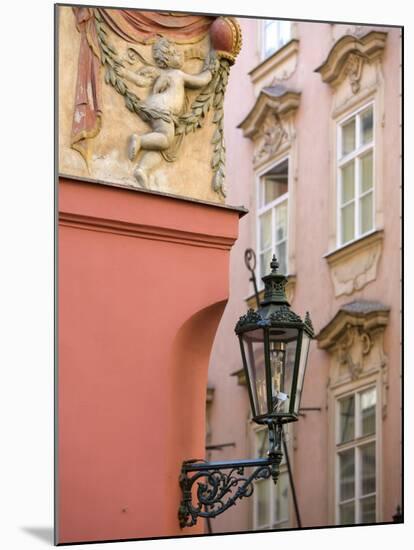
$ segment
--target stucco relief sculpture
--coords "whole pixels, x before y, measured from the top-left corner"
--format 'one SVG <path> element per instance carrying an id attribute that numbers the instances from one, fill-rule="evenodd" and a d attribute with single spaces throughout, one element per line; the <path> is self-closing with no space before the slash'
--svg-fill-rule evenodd
<path id="1" fill-rule="evenodd" d="M 348 58 L 344 70 L 344 74 L 348 76 L 352 91 L 355 94 L 359 92 L 360 88 L 360 81 L 362 76 L 362 72 L 364 61 L 363 57 L 354 53 L 351 53 Z"/>
<path id="2" fill-rule="evenodd" d="M 182 14 L 96 8 L 73 8 L 78 32 L 81 37 L 75 104 L 73 116 L 71 146 L 81 153 L 89 168 L 93 156 L 91 143 L 100 133 L 105 113 L 102 97 L 108 88 L 123 98 L 125 108 L 124 117 L 136 116 L 136 130 L 115 146 L 124 149 L 111 155 L 126 159 L 124 168 L 133 177 L 128 180 L 129 185 L 157 190 L 157 170 L 179 159 L 185 137 L 205 127 L 211 128 L 208 144 L 198 143 L 198 150 L 205 154 L 207 145 L 210 149 L 211 188 L 221 201 L 225 195 L 225 153 L 223 123 L 223 102 L 230 69 L 241 47 L 241 31 L 234 18 L 195 16 Z M 128 129 L 132 125 L 128 119 Z M 174 177 L 181 178 L 178 172 Z"/>
<path id="3" fill-rule="evenodd" d="M 372 347 L 372 342 L 368 333 L 362 330 L 349 325 L 347 325 L 345 334 L 338 344 L 338 358 L 340 366 L 345 366 L 348 370 L 350 376 L 352 380 L 356 379 L 362 374 L 364 357 L 369 354 Z"/>
<path id="4" fill-rule="evenodd" d="M 349 295 L 363 288 L 369 283 L 376 280 L 379 261 L 382 253 L 383 244 L 382 246 L 383 235 L 382 231 L 378 231 L 344 250 L 335 251 L 327 257 L 328 264 L 331 270 L 331 274 L 335 296 Z"/>
<path id="5" fill-rule="evenodd" d="M 184 55 L 166 38 L 161 37 L 153 44 L 153 57 L 158 67 L 146 66 L 135 72 L 125 69 L 121 65 L 116 68 L 117 74 L 137 86 L 151 89 L 147 99 L 139 103 L 136 108 L 138 115 L 150 125 L 152 131 L 140 135 L 135 133 L 131 135 L 128 148 L 128 156 L 131 161 L 135 160 L 141 149 L 145 151 L 135 169 L 134 175 L 139 185 L 147 188 L 149 172 L 161 161 L 162 152 L 169 150 L 173 144 L 175 135 L 175 126 L 184 108 L 186 100 L 185 93 L 186 88 L 198 89 L 207 86 L 211 80 L 218 67 L 214 55 L 208 65 L 199 75 L 189 74 L 183 71 Z"/>

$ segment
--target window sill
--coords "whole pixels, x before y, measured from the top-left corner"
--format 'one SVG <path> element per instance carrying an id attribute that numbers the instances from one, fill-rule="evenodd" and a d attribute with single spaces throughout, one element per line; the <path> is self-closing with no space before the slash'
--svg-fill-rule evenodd
<path id="1" fill-rule="evenodd" d="M 374 229 L 367 233 L 351 241 L 339 246 L 335 249 L 322 256 L 327 260 L 329 264 L 330 259 L 334 257 L 335 255 L 339 255 L 341 252 L 352 248 L 352 251 L 354 251 L 354 248 L 358 248 L 361 246 L 365 246 L 365 241 L 369 239 L 373 236 L 383 232 L 383 230 Z"/>
<path id="2" fill-rule="evenodd" d="M 291 40 L 257 65 L 248 73 L 253 84 L 263 84 L 262 80 L 270 74 L 271 74 L 272 78 L 285 79 L 289 78 L 293 73 L 296 68 L 296 60 L 299 48 L 299 39 L 291 39 Z"/>
<path id="3" fill-rule="evenodd" d="M 326 260 L 329 266 L 334 287 L 335 296 L 349 295 L 356 291 L 360 290 L 368 283 L 375 280 L 377 276 L 378 263 L 382 250 L 384 234 L 383 230 L 375 230 L 367 234 L 328 253 L 323 256 Z"/>

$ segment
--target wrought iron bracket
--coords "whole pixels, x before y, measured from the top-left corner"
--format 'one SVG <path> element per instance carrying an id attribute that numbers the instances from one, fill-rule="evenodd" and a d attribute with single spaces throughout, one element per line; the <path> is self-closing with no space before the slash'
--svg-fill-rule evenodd
<path id="1" fill-rule="evenodd" d="M 195 525 L 198 517 L 207 518 L 213 518 L 222 513 L 241 499 L 252 495 L 254 488 L 253 481 L 260 479 L 267 479 L 271 476 L 276 484 L 279 474 L 279 467 L 282 457 L 280 447 L 270 453 L 268 458 L 260 459 L 240 460 L 232 462 L 208 462 L 201 460 L 188 460 L 183 463 L 179 479 L 179 483 L 182 490 L 182 498 L 178 513 L 178 517 L 181 528 Z M 249 475 L 245 473 L 245 469 L 254 469 Z M 193 495 L 198 503 L 193 504 Z M 194 483 L 198 484 L 194 491 Z"/>

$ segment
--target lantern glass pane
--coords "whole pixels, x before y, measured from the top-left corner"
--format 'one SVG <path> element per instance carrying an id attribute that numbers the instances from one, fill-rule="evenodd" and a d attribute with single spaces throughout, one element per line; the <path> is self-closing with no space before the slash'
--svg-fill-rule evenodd
<path id="1" fill-rule="evenodd" d="M 264 350 L 264 334 L 262 329 L 256 330 L 244 333 L 242 337 L 246 361 L 247 372 L 252 395 L 253 405 L 254 409 L 252 414 L 255 416 L 263 415 L 267 413 L 266 375 L 265 369 Z"/>
<path id="2" fill-rule="evenodd" d="M 289 411 L 293 376 L 294 364 L 296 352 L 297 336 L 298 332 L 297 329 L 282 329 L 280 330 L 271 330 L 269 336 L 270 368 L 271 373 L 272 395 L 272 408 L 271 412 L 274 414 L 287 414 Z"/>
<path id="3" fill-rule="evenodd" d="M 308 359 L 309 348 L 311 339 L 307 333 L 303 330 L 302 343 L 300 353 L 297 382 L 295 397 L 294 411 L 298 415 L 303 387 L 305 372 Z"/>

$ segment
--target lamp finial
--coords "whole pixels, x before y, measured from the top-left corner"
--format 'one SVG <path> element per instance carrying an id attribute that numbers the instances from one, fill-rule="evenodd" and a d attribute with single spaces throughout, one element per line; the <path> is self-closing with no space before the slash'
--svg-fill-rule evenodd
<path id="1" fill-rule="evenodd" d="M 277 273 L 278 267 L 279 269 L 279 264 L 276 258 L 275 254 L 274 253 L 271 261 L 270 266 L 272 270 L 272 273 Z"/>

